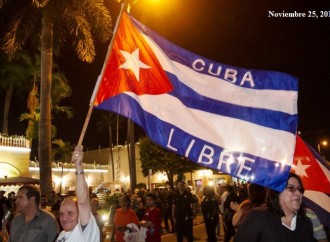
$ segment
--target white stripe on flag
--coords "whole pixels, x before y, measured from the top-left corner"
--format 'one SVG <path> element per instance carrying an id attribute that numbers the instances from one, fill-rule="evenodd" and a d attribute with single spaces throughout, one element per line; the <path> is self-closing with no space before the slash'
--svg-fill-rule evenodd
<path id="1" fill-rule="evenodd" d="M 322 208 L 330 213 L 330 197 L 328 196 L 324 193 L 316 191 L 306 190 L 304 193 L 304 197 L 305 197 L 312 201 Z"/>
<path id="2" fill-rule="evenodd" d="M 130 92 L 125 93 L 135 99 L 145 111 L 157 117 L 161 120 L 171 124 L 194 136 L 216 145 L 224 148 L 230 151 L 237 151 L 247 153 L 256 156 L 274 161 L 278 161 L 285 165 L 291 165 L 294 148 L 288 147 L 288 143 L 295 142 L 295 136 L 290 133 L 265 127 L 248 122 L 232 118 L 222 116 L 194 109 L 190 109 L 183 105 L 179 99 L 168 94 L 158 95 L 137 95 Z M 255 134 L 259 134 L 257 138 Z"/>

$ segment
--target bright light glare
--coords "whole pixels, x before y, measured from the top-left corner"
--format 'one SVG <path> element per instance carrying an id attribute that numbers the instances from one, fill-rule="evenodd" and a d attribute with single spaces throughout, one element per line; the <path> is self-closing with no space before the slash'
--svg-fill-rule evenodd
<path id="1" fill-rule="evenodd" d="M 107 215 L 103 214 L 105 215 L 102 215 L 102 218 L 103 222 L 106 222 L 108 219 Z"/>
<path id="2" fill-rule="evenodd" d="M 324 146 L 327 146 L 328 144 L 329 143 L 325 140 L 320 143 Z"/>
<path id="3" fill-rule="evenodd" d="M 16 152 L 19 153 L 29 153 L 31 151 L 30 148 L 20 147 L 3 146 L 2 146 L 0 146 L 0 151 Z"/>

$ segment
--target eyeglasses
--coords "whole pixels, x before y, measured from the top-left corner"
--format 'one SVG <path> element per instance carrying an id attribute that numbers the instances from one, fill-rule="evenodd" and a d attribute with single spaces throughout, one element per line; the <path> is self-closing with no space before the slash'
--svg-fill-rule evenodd
<path id="1" fill-rule="evenodd" d="M 286 187 L 289 191 L 293 193 L 297 191 L 298 190 L 302 195 L 304 192 L 304 188 L 300 187 L 290 186 L 286 186 Z"/>

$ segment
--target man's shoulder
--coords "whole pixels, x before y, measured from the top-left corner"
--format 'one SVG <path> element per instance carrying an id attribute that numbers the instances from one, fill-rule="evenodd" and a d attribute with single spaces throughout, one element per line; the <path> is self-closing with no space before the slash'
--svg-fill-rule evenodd
<path id="1" fill-rule="evenodd" d="M 52 213 L 40 208 L 38 212 L 38 217 L 40 217 L 40 220 L 46 221 L 45 220 L 49 221 L 53 221 L 53 222 L 57 223 L 57 221 L 54 215 L 53 213 L 52 215 Z"/>
<path id="2" fill-rule="evenodd" d="M 55 216 L 50 212 L 44 209 L 39 208 L 39 214 L 43 216 L 47 217 L 51 216 L 49 217 L 55 218 Z"/>
<path id="3" fill-rule="evenodd" d="M 12 225 L 16 223 L 20 223 L 18 222 L 23 221 L 24 223 L 24 217 L 22 213 L 18 213 L 15 215 L 14 216 L 11 222 Z"/>

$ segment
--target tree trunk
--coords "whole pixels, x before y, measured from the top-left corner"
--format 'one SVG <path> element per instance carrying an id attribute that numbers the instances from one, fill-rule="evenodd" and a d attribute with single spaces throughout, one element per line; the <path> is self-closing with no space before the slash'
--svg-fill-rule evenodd
<path id="1" fill-rule="evenodd" d="M 10 106 L 12 94 L 14 86 L 14 82 L 9 82 L 9 85 L 6 91 L 6 94 L 4 106 L 4 112 L 3 121 L 2 134 L 8 134 L 8 121 Z"/>
<path id="2" fill-rule="evenodd" d="M 39 144 L 38 151 L 39 155 L 40 171 L 40 188 L 42 194 L 48 194 L 52 189 L 52 181 L 51 158 L 51 92 L 52 70 L 53 46 L 53 23 L 50 19 L 46 10 L 42 19 L 41 54 L 41 72 L 40 95 L 40 114 L 39 137 Z"/>
<path id="3" fill-rule="evenodd" d="M 170 188 L 173 189 L 174 188 L 174 184 L 173 173 L 169 171 L 169 172 L 166 171 L 167 176 L 169 183 Z"/>
<path id="4" fill-rule="evenodd" d="M 136 187 L 137 182 L 136 179 L 136 168 L 135 149 L 135 144 L 134 127 L 134 123 L 129 118 L 128 121 L 128 126 L 129 144 L 129 161 L 130 179 L 130 188 L 132 192 L 133 192 Z"/>
<path id="5" fill-rule="evenodd" d="M 114 165 L 113 148 L 113 138 L 111 125 L 109 124 L 108 130 L 109 134 L 109 160 L 111 165 L 112 173 L 112 180 L 114 183 L 115 179 L 115 174 Z"/>

